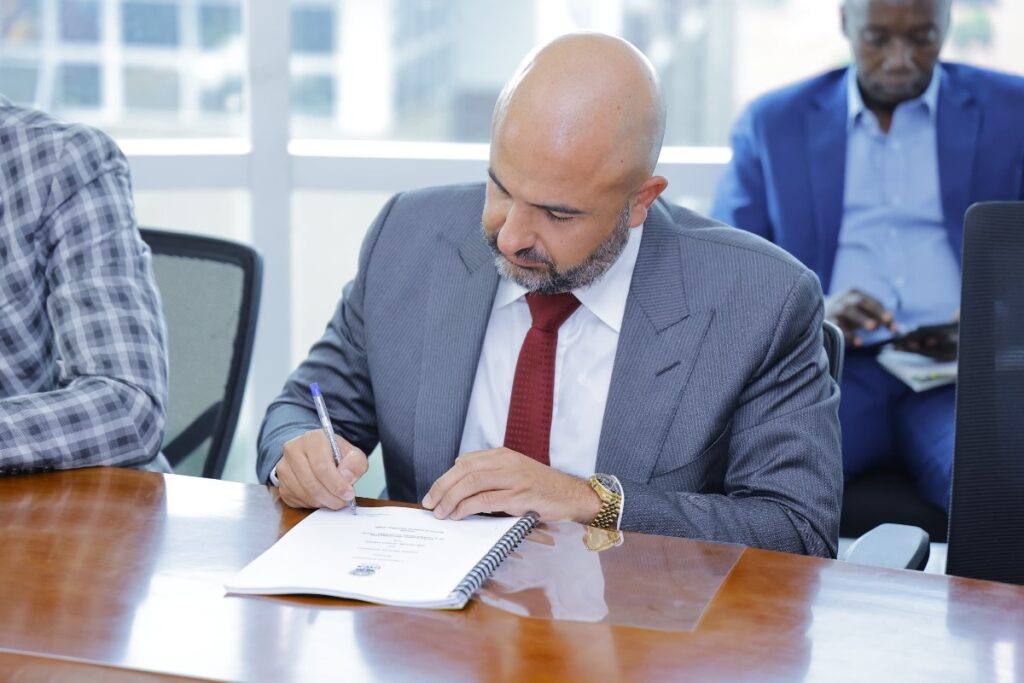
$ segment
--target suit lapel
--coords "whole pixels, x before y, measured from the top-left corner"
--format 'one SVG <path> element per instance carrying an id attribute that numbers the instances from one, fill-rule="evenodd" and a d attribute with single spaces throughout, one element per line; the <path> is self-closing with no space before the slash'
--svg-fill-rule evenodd
<path id="1" fill-rule="evenodd" d="M 962 240 L 963 218 L 969 204 L 974 172 L 974 162 L 981 115 L 968 84 L 960 81 L 950 71 L 944 70 L 944 82 L 940 85 L 937 112 L 937 155 L 944 221 L 948 232 L 950 241 L 958 257 L 962 256 Z"/>
<path id="2" fill-rule="evenodd" d="M 597 471 L 624 475 L 631 481 L 647 482 L 659 454 L 671 420 L 674 416 L 701 343 L 714 311 L 690 312 L 685 295 L 678 232 L 663 209 L 656 204 L 649 213 L 628 296 L 602 426 L 597 459 Z"/>
<path id="3" fill-rule="evenodd" d="M 814 106 L 806 114 L 805 126 L 809 160 L 806 171 L 810 176 L 811 197 L 814 205 L 817 231 L 817 254 L 823 290 L 828 292 L 841 225 L 844 195 L 847 136 L 847 80 L 843 78 L 814 102 Z"/>
<path id="4" fill-rule="evenodd" d="M 476 370 L 498 282 L 498 276 L 491 254 L 478 230 L 473 230 L 458 245 L 441 236 L 438 241 L 425 320 L 425 334 L 414 430 L 414 456 L 417 496 L 422 497 L 437 478 L 450 468 L 457 456 Z"/>

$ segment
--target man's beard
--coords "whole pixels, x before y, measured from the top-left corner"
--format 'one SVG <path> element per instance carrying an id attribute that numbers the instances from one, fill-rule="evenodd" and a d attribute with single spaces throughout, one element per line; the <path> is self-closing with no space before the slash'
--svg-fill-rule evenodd
<path id="1" fill-rule="evenodd" d="M 546 271 L 523 268 L 511 263 L 500 251 L 497 244 L 499 230 L 492 234 L 484 233 L 485 239 L 495 256 L 495 264 L 500 275 L 530 291 L 545 294 L 563 293 L 589 286 L 599 278 L 614 264 L 628 243 L 630 228 L 629 224 L 630 208 L 628 202 L 619 214 L 616 228 L 582 263 L 566 270 L 559 270 L 551 259 L 538 253 L 532 247 L 516 252 L 516 257 L 524 261 L 546 266 Z"/>

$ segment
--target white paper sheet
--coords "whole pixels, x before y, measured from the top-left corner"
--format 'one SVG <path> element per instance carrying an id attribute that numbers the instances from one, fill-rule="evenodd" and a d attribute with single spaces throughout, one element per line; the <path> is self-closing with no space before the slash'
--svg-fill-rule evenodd
<path id="1" fill-rule="evenodd" d="M 297 525 L 229 581 L 225 586 L 228 592 L 254 594 L 318 594 L 400 606 L 433 607 L 461 607 L 464 602 L 451 594 L 470 571 L 520 519 L 513 517 L 471 517 L 460 521 L 438 520 L 429 511 L 399 507 L 360 507 L 357 515 L 347 510 L 317 510 Z"/>

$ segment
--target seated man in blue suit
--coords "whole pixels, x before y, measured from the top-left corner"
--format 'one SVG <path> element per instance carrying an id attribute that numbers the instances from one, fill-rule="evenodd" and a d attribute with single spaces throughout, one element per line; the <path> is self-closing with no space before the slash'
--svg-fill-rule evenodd
<path id="1" fill-rule="evenodd" d="M 897 456 L 925 498 L 938 507 L 947 510 L 953 445 L 954 388 L 950 386 L 915 394 L 883 370 L 871 354 L 856 352 L 856 348 L 894 329 L 947 321 L 956 316 L 959 306 L 962 224 L 965 211 L 974 201 L 1024 199 L 1024 79 L 937 60 L 950 23 L 950 0 L 846 0 L 841 11 L 843 31 L 851 43 L 855 64 L 762 96 L 738 119 L 732 139 L 734 155 L 718 189 L 712 213 L 715 218 L 771 239 L 816 271 L 827 294 L 826 315 L 844 330 L 849 350 L 844 372 L 840 416 L 843 427 L 844 471 L 847 476 L 894 463 Z"/>
<path id="2" fill-rule="evenodd" d="M 837 388 L 828 375 L 821 334 L 823 301 L 816 276 L 771 243 L 658 200 L 668 181 L 654 173 L 664 133 L 665 112 L 657 76 L 644 56 L 620 38 L 579 33 L 558 39 L 527 59 L 503 91 L 495 108 L 488 182 L 402 193 L 388 203 L 366 236 L 356 278 L 347 288 L 327 330 L 268 410 L 259 441 L 258 473 L 290 506 L 339 508 L 354 496 L 352 484 L 367 468 L 366 452 L 381 443 L 389 498 L 422 503 L 439 517 L 458 519 L 477 512 L 539 513 L 542 519 L 738 543 L 798 553 L 836 555 L 841 475 Z M 321 386 L 342 455 L 337 467 L 309 396 L 312 381 Z"/>

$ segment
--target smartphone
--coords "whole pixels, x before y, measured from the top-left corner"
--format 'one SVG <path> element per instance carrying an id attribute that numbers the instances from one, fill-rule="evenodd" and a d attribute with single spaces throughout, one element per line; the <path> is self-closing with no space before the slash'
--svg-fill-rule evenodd
<path id="1" fill-rule="evenodd" d="M 925 343 L 928 339 L 937 338 L 941 344 L 950 344 L 955 343 L 958 337 L 959 323 L 957 322 L 944 323 L 920 326 L 901 335 L 897 335 L 891 342 L 915 342 Z"/>
<path id="2" fill-rule="evenodd" d="M 924 344 L 930 339 L 937 339 L 939 345 L 952 345 L 957 343 L 959 327 L 959 322 L 942 323 L 919 326 L 913 329 L 882 340 L 872 342 L 859 347 L 851 347 L 858 350 L 876 351 L 887 345 L 895 343 L 917 342 Z"/>

